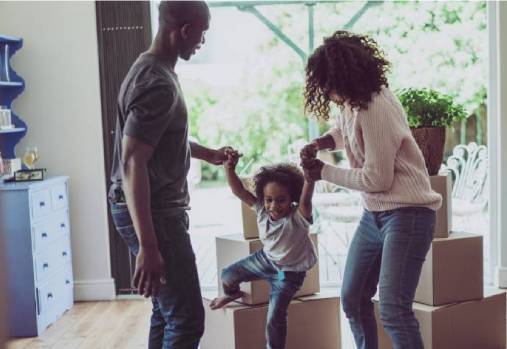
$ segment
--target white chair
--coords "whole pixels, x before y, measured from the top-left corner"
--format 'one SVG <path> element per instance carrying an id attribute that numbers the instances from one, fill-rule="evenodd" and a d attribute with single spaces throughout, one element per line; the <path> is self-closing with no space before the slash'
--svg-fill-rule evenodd
<path id="1" fill-rule="evenodd" d="M 452 201 L 453 216 L 463 217 L 483 212 L 487 209 L 488 201 L 488 154 L 486 146 L 477 144 L 473 142 L 467 145 L 458 145 L 454 148 L 452 153 L 443 169 L 450 171 L 453 180 L 452 195 L 453 203 Z"/>
<path id="2" fill-rule="evenodd" d="M 452 217 L 453 221 L 452 226 L 453 231 L 462 231 L 482 235 L 484 244 L 484 269 L 486 273 L 485 279 L 490 279 L 492 276 L 488 274 L 489 256 L 488 252 L 490 243 L 488 231 L 489 227 L 488 205 L 489 183 L 489 164 L 487 148 L 483 145 L 478 145 L 473 142 L 466 145 L 458 145 L 453 149 L 453 153 L 448 159 L 446 165 L 442 167 L 450 172 L 453 180 L 452 195 Z"/>

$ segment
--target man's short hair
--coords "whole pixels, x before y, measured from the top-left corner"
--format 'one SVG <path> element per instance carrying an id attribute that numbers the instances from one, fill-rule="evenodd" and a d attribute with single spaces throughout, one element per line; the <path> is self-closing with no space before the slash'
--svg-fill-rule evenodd
<path id="1" fill-rule="evenodd" d="M 161 1 L 159 7 L 159 27 L 168 27 L 175 28 L 183 26 L 185 24 L 189 24 L 200 23 L 205 24 L 209 21 L 210 15 L 209 9 L 205 1 Z"/>

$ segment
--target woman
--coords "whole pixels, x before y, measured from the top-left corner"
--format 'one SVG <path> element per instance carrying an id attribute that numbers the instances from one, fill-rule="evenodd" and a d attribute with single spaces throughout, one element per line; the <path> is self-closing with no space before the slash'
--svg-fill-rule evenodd
<path id="1" fill-rule="evenodd" d="M 441 196 L 432 190 L 422 154 L 412 136 L 401 104 L 389 89 L 386 74 L 389 64 L 372 38 L 339 30 L 325 41 L 309 59 L 306 70 L 305 109 L 319 118 L 328 119 L 331 101 L 341 108 L 336 125 L 330 132 L 314 140 L 301 150 L 301 159 L 306 177 L 312 180 L 322 179 L 361 192 L 365 209 L 350 248 L 346 264 L 342 290 L 343 309 L 350 323 L 357 347 L 361 349 L 376 349 L 378 345 L 372 299 L 379 283 L 380 309 L 380 318 L 396 349 L 423 348 L 418 323 L 413 314 L 412 305 L 422 266 L 431 243 L 434 229 L 436 210 L 441 206 Z M 347 169 L 336 167 L 316 159 L 317 150 L 344 148 L 351 166 Z"/>

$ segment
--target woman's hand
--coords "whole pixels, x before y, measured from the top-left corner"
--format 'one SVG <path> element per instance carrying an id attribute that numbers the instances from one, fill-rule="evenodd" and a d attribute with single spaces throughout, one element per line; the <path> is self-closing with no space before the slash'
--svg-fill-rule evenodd
<path id="1" fill-rule="evenodd" d="M 301 161 L 304 162 L 302 161 L 312 160 L 316 158 L 318 150 L 319 150 L 319 146 L 318 142 L 315 140 L 310 143 L 306 145 L 301 149 L 300 154 Z"/>
<path id="2" fill-rule="evenodd" d="M 305 179 L 309 182 L 314 182 L 319 180 L 322 179 L 321 174 L 324 163 L 319 159 L 312 159 L 314 160 L 309 160 L 305 163 L 303 160 L 302 163 L 302 167 L 303 165 Z"/>

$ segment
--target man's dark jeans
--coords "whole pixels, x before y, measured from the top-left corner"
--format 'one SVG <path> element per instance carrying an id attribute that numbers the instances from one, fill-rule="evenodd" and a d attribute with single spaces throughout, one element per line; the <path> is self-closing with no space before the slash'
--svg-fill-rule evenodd
<path id="1" fill-rule="evenodd" d="M 165 262 L 165 273 L 166 283 L 162 284 L 158 295 L 152 298 L 153 305 L 149 337 L 149 349 L 197 349 L 204 330 L 204 311 L 195 259 L 188 232 L 189 224 L 188 214 L 184 211 L 174 214 L 163 214 L 153 213 L 153 219 L 160 250 Z M 116 229 L 127 244 L 131 252 L 136 256 L 139 251 L 139 244 L 126 203 L 111 203 L 111 212 Z"/>

